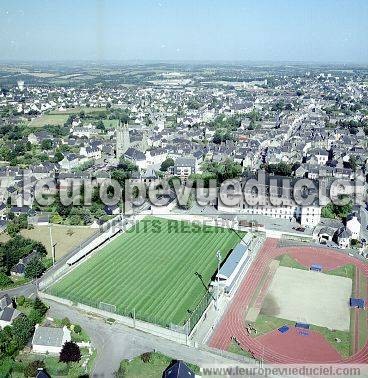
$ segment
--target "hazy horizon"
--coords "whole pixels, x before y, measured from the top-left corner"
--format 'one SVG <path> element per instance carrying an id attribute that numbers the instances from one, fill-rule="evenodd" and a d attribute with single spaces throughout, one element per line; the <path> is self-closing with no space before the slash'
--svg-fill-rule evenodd
<path id="1" fill-rule="evenodd" d="M 162 0 L 153 2 L 142 0 L 120 2 L 116 0 L 66 0 L 62 2 L 42 0 L 29 1 L 21 0 L 14 2 L 3 0 L 0 12 L 0 31 L 2 36 L 0 43 L 1 62 L 107 62 L 216 63 L 282 63 L 351 64 L 363 65 L 368 63 L 368 2 L 360 0 L 353 1 L 337 0 L 294 2 L 288 0 L 272 1 L 261 0 L 256 2 L 236 0 L 229 1 L 211 0 L 194 1 Z"/>

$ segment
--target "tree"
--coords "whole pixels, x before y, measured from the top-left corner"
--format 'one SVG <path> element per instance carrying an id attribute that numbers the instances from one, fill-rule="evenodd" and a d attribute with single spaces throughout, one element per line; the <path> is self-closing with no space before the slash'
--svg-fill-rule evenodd
<path id="1" fill-rule="evenodd" d="M 96 126 L 96 128 L 100 130 L 105 131 L 105 126 L 102 120 L 99 120 Z"/>
<path id="2" fill-rule="evenodd" d="M 80 361 L 81 357 L 81 354 L 79 346 L 75 343 L 70 341 L 71 342 L 66 342 L 62 348 L 59 358 L 60 362 L 67 362 L 65 363 L 72 362 L 76 362 Z"/>
<path id="3" fill-rule="evenodd" d="M 80 334 L 82 330 L 81 326 L 77 324 L 75 325 L 74 326 L 74 332 L 78 334 Z"/>
<path id="4" fill-rule="evenodd" d="M 146 363 L 150 362 L 152 354 L 151 352 L 147 352 L 143 353 L 140 357 L 143 362 Z"/>
<path id="5" fill-rule="evenodd" d="M 166 160 L 162 162 L 160 169 L 162 172 L 166 172 L 169 167 L 174 166 L 174 160 L 171 158 L 167 158 Z"/>
<path id="6" fill-rule="evenodd" d="M 53 161 L 57 163 L 58 162 L 62 161 L 64 157 L 63 153 L 59 150 L 57 150 L 54 155 L 54 157 Z"/>
<path id="7" fill-rule="evenodd" d="M 38 311 L 41 315 L 45 315 L 48 310 L 48 306 L 41 301 L 37 296 L 34 302 L 33 308 Z"/>
<path id="8" fill-rule="evenodd" d="M 240 176 L 242 171 L 242 167 L 240 164 L 236 163 L 229 159 L 220 164 L 215 162 L 207 163 L 203 165 L 203 174 L 209 174 L 215 175 L 216 179 L 217 179 L 218 183 L 222 183 L 224 181 L 228 179 L 232 179 Z"/>
<path id="9" fill-rule="evenodd" d="M 25 301 L 25 297 L 22 295 L 21 295 L 17 297 L 16 300 L 17 305 L 22 306 L 23 306 L 23 305 Z"/>
<path id="10" fill-rule="evenodd" d="M 333 205 L 334 204 L 330 203 L 326 205 L 321 209 L 321 215 L 323 218 L 327 218 L 334 219 L 335 217 L 335 215 L 333 209 Z"/>
<path id="11" fill-rule="evenodd" d="M 53 214 L 50 219 L 51 223 L 57 224 L 61 224 L 63 221 L 63 219 L 61 215 L 57 214 Z"/>
<path id="12" fill-rule="evenodd" d="M 20 258 L 30 254 L 34 249 L 41 255 L 46 255 L 46 250 L 44 246 L 40 243 L 33 240 L 24 238 L 19 235 L 15 235 L 14 237 L 2 245 L 0 243 L 0 254 L 4 254 L 4 259 L 3 257 L 4 264 L 3 268 L 6 273 L 10 273 L 11 268 L 18 262 Z"/>
<path id="13" fill-rule="evenodd" d="M 19 348 L 20 349 L 24 348 L 24 347 L 28 342 L 33 333 L 34 329 L 34 326 L 31 320 L 26 316 L 22 314 L 15 319 L 12 324 L 12 330 L 14 337 L 15 341 L 16 341 Z"/>
<path id="14" fill-rule="evenodd" d="M 4 288 L 12 284 L 14 282 L 10 279 L 11 278 L 4 273 L 4 272 L 0 272 L 0 288 Z"/>
<path id="15" fill-rule="evenodd" d="M 322 208 L 321 213 L 322 217 L 327 218 L 331 218 L 346 219 L 347 216 L 351 213 L 353 205 L 352 206 L 352 201 L 348 201 L 346 204 L 342 205 L 335 204 L 331 203 L 328 204 Z M 339 199 L 342 200 L 345 196 Z"/>
<path id="16" fill-rule="evenodd" d="M 42 361 L 38 360 L 34 360 L 27 365 L 24 371 L 24 376 L 27 377 L 36 377 L 39 368 L 40 369 L 45 369 L 45 363 Z"/>
<path id="17" fill-rule="evenodd" d="M 3 377 L 9 377 L 11 376 L 11 372 L 14 364 L 14 361 L 9 357 L 5 357 L 0 360 L 0 376 Z"/>
<path id="18" fill-rule="evenodd" d="M 121 169 L 126 172 L 131 173 L 135 171 L 138 171 L 138 167 L 135 164 L 128 160 L 121 157 L 119 161 L 119 163 L 118 168 Z"/>
<path id="19" fill-rule="evenodd" d="M 43 319 L 43 317 L 41 313 L 33 308 L 30 312 L 28 316 L 30 321 L 35 325 L 41 323 Z"/>
<path id="20" fill-rule="evenodd" d="M 276 175 L 286 176 L 290 176 L 292 172 L 292 165 L 288 164 L 284 162 L 281 162 L 277 164 L 270 164 L 265 166 L 265 168 L 266 172 L 275 174 Z"/>
<path id="21" fill-rule="evenodd" d="M 358 164 L 356 156 L 352 155 L 349 158 L 349 163 L 352 170 L 356 171 Z"/>
<path id="22" fill-rule="evenodd" d="M 69 318 L 66 317 L 62 319 L 62 325 L 65 326 L 69 328 L 71 326 L 71 322 L 70 322 Z"/>
<path id="23" fill-rule="evenodd" d="M 216 132 L 214 136 L 212 142 L 213 140 L 213 143 L 217 144 L 221 144 L 222 140 L 222 139 L 220 134 Z"/>
<path id="24" fill-rule="evenodd" d="M 80 216 L 75 214 L 76 215 L 71 215 L 69 219 L 70 226 L 71 225 L 80 225 L 81 221 L 81 217 Z"/>
<path id="25" fill-rule="evenodd" d="M 41 148 L 44 150 L 50 150 L 53 146 L 53 141 L 50 139 L 44 139 L 41 143 Z"/>
<path id="26" fill-rule="evenodd" d="M 45 270 L 45 268 L 41 261 L 38 257 L 35 257 L 28 263 L 25 269 L 25 277 L 30 279 L 39 278 Z"/>

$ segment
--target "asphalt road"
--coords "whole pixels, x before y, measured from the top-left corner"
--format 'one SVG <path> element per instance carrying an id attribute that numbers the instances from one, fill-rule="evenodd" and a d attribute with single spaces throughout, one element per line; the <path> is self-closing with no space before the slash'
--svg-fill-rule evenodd
<path id="1" fill-rule="evenodd" d="M 51 306 L 47 316 L 55 318 L 61 318 L 68 317 L 72 323 L 78 323 L 89 335 L 93 345 L 97 350 L 97 355 L 92 377 L 113 377 L 113 373 L 118 369 L 121 360 L 126 359 L 130 359 L 143 353 L 149 351 L 158 351 L 175 359 L 179 359 L 202 366 L 207 364 L 216 363 L 229 363 L 236 364 L 236 361 L 218 355 L 205 350 L 195 349 L 130 328 L 121 324 L 115 323 L 111 325 L 107 324 L 102 318 L 90 316 L 67 306 L 51 301 L 45 301 Z"/>
<path id="2" fill-rule="evenodd" d="M 8 294 L 10 297 L 24 295 L 25 297 L 29 297 L 35 295 L 37 290 L 36 291 L 36 286 L 34 282 L 31 282 L 31 283 L 10 289 L 0 291 L 1 294 Z"/>

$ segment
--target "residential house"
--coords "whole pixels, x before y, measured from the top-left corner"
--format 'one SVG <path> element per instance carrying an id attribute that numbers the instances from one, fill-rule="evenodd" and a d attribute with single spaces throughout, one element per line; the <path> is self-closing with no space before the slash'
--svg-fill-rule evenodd
<path id="1" fill-rule="evenodd" d="M 124 154 L 124 158 L 132 162 L 136 165 L 141 169 L 145 170 L 147 168 L 147 164 L 146 155 L 142 152 L 132 147 L 129 147 L 127 151 Z"/>
<path id="2" fill-rule="evenodd" d="M 176 159 L 175 164 L 172 168 L 173 174 L 182 178 L 182 179 L 186 179 L 192 174 L 196 173 L 196 159 L 194 158 L 182 157 Z"/>
<path id="3" fill-rule="evenodd" d="M 361 224 L 356 214 L 355 213 L 350 215 L 347 218 L 346 224 L 346 228 L 351 232 L 351 238 L 355 240 L 359 240 L 360 238 L 361 228 Z"/>
<path id="4" fill-rule="evenodd" d="M 62 349 L 63 345 L 67 342 L 71 341 L 71 333 L 69 329 L 65 326 L 62 328 L 58 328 L 36 325 L 34 334 L 32 340 L 32 351 L 35 353 L 46 354 L 59 355 Z"/>
<path id="5" fill-rule="evenodd" d="M 24 276 L 27 265 L 29 264 L 32 259 L 40 257 L 38 251 L 34 250 L 33 252 L 26 256 L 20 259 L 18 263 L 11 268 L 11 272 L 10 272 L 12 276 L 22 277 Z"/>
<path id="6" fill-rule="evenodd" d="M 13 307 L 13 304 L 11 299 L 9 295 L 7 294 L 1 294 L 0 297 L 0 329 L 2 329 L 7 326 L 11 325 L 12 321 L 18 317 L 21 313 Z"/>
<path id="7" fill-rule="evenodd" d="M 163 376 L 166 378 L 195 378 L 195 374 L 184 362 L 179 360 L 175 362 L 170 366 L 166 369 Z"/>

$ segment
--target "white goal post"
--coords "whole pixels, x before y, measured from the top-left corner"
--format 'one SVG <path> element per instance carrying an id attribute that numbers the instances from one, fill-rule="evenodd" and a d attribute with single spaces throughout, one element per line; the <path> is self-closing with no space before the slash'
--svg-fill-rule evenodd
<path id="1" fill-rule="evenodd" d="M 112 313 L 116 313 L 116 305 L 111 304 L 103 302 L 99 302 L 99 309 Z"/>

